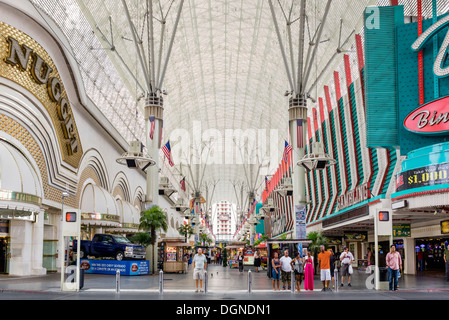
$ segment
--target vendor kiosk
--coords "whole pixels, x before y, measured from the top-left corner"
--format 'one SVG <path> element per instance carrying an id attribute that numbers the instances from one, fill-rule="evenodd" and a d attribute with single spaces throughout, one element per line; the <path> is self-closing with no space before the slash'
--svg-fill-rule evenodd
<path id="1" fill-rule="evenodd" d="M 162 242 L 160 246 L 163 253 L 163 272 L 166 273 L 180 273 L 178 272 L 187 273 L 186 264 L 184 260 L 184 253 L 186 249 L 189 245 L 188 243 L 180 242 Z"/>
<path id="2" fill-rule="evenodd" d="M 228 264 L 231 269 L 233 268 L 237 268 L 237 270 L 239 266 L 238 261 L 238 257 L 239 253 L 243 253 L 244 248 L 245 250 L 246 243 L 241 243 L 243 244 L 231 244 L 227 246 L 226 245 L 227 254 Z"/>
<path id="3" fill-rule="evenodd" d="M 289 256 L 293 259 L 298 251 L 298 247 L 302 248 L 303 252 L 308 249 L 309 244 L 313 241 L 306 239 L 297 239 L 283 240 L 271 239 L 267 241 L 267 276 L 272 279 L 272 266 L 271 261 L 273 258 L 275 252 L 278 252 L 279 258 L 281 258 L 285 249 L 288 249 L 289 253 Z"/>
<path id="4" fill-rule="evenodd" d="M 267 267 L 267 259 L 268 261 L 267 252 L 267 243 L 265 242 L 263 242 L 256 246 L 256 250 L 259 251 L 259 255 L 261 260 L 261 268 L 266 269 Z"/>

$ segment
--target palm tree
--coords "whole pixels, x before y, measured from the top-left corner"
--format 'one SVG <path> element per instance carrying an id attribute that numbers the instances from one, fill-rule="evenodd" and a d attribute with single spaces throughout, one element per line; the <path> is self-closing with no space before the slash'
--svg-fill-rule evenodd
<path id="1" fill-rule="evenodd" d="M 136 243 L 145 247 L 146 247 L 151 244 L 151 238 L 148 232 L 140 232 L 138 233 L 137 233 L 129 239 L 134 243 Z"/>
<path id="2" fill-rule="evenodd" d="M 157 242 L 157 237 L 156 232 L 161 229 L 166 232 L 168 228 L 166 214 L 159 206 L 155 205 L 149 209 L 141 212 L 141 215 L 139 229 L 144 231 L 149 232 L 150 238 L 150 243 L 153 249 L 152 252 L 154 253 L 154 249 Z M 153 254 L 152 272 L 154 275 L 155 268 L 156 263 L 157 265 L 157 255 Z"/>
<path id="3" fill-rule="evenodd" d="M 194 230 L 192 226 L 188 224 L 185 225 L 181 225 L 178 229 L 178 230 L 180 234 L 185 236 L 185 242 L 187 243 L 187 237 L 194 234 Z"/>
<path id="4" fill-rule="evenodd" d="M 212 239 L 209 238 L 207 234 L 203 233 L 204 234 L 201 234 L 199 238 L 200 238 L 200 241 L 204 243 L 206 246 L 212 242 Z"/>
<path id="5" fill-rule="evenodd" d="M 322 245 L 326 246 L 329 240 L 328 238 L 324 236 L 321 232 L 311 231 L 313 232 L 308 233 L 307 235 L 307 239 L 311 240 L 311 242 L 308 247 L 311 252 L 313 253 L 314 257 L 315 264 L 317 264 L 317 255 L 320 251 L 320 246 Z M 316 268 L 313 269 L 316 270 Z"/>

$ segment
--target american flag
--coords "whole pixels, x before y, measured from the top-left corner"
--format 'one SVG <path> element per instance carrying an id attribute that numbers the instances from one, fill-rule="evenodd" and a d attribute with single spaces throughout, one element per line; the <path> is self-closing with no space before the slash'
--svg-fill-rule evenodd
<path id="1" fill-rule="evenodd" d="M 180 181 L 181 187 L 181 188 L 185 193 L 186 189 L 185 182 L 185 177 Z"/>
<path id="2" fill-rule="evenodd" d="M 270 182 L 267 177 L 266 175 L 265 180 L 265 186 L 266 190 L 268 190 L 269 182 Z"/>
<path id="3" fill-rule="evenodd" d="M 254 212 L 255 210 L 256 203 L 256 199 L 254 197 L 251 207 L 251 212 Z"/>
<path id="4" fill-rule="evenodd" d="M 163 120 L 160 120 L 160 135 L 159 146 L 160 148 L 162 143 L 162 139 L 163 135 L 162 137 L 163 125 Z"/>
<path id="5" fill-rule="evenodd" d="M 297 147 L 300 148 L 304 148 L 304 144 L 303 127 L 303 119 L 297 119 Z"/>
<path id="6" fill-rule="evenodd" d="M 287 141 L 285 141 L 285 146 L 283 156 L 284 163 L 285 161 L 287 164 L 288 160 L 289 154 L 292 149 L 293 148 L 289 145 Z"/>
<path id="7" fill-rule="evenodd" d="M 149 119 L 151 127 L 150 128 L 150 135 L 149 135 L 151 139 L 152 140 L 153 140 L 155 128 L 155 118 L 154 116 L 150 116 Z"/>
<path id="8" fill-rule="evenodd" d="M 169 140 L 162 148 L 163 153 L 164 153 L 167 158 L 169 162 L 170 166 L 174 166 L 173 159 L 172 159 L 170 143 Z"/>

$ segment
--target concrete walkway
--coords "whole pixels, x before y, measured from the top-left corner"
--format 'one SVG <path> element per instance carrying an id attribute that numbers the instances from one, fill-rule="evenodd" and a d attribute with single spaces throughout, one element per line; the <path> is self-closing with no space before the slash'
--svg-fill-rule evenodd
<path id="1" fill-rule="evenodd" d="M 315 274 L 314 291 L 305 291 L 301 285 L 301 292 L 293 293 L 289 290 L 273 292 L 271 279 L 267 277 L 266 270 L 256 273 L 252 267 L 252 293 L 248 294 L 248 272 L 249 268 L 245 267 L 245 271 L 241 273 L 236 269 L 225 268 L 218 265 L 210 265 L 208 269 L 208 293 L 195 293 L 195 286 L 191 269 L 185 274 L 164 274 L 164 286 L 163 295 L 159 294 L 159 275 L 137 276 L 120 276 L 120 293 L 116 294 L 116 275 L 84 274 L 84 286 L 79 293 L 68 293 L 60 291 L 60 273 L 36 277 L 17 277 L 4 275 L 0 276 L 0 299 L 39 299 L 39 294 L 46 294 L 46 299 L 160 299 L 181 300 L 212 299 L 273 300 L 308 299 L 417 299 L 444 299 L 449 300 L 449 282 L 445 281 L 443 274 L 427 274 L 415 276 L 405 275 L 399 279 L 399 291 L 395 292 L 368 289 L 366 283 L 369 274 L 355 270 L 351 280 L 352 288 L 345 285 L 331 292 L 321 292 L 322 286 L 319 276 Z"/>

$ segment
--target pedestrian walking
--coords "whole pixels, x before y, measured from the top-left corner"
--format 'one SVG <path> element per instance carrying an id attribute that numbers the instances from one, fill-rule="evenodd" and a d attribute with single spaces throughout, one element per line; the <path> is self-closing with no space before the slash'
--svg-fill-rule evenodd
<path id="1" fill-rule="evenodd" d="M 313 290 L 314 286 L 313 285 L 313 259 L 311 255 L 310 251 L 307 251 L 307 255 L 304 260 L 304 289 L 307 290 Z"/>
<path id="2" fill-rule="evenodd" d="M 375 263 L 375 259 L 374 254 L 371 249 L 372 248 L 367 248 L 367 256 L 368 266 L 374 265 Z"/>
<path id="3" fill-rule="evenodd" d="M 397 291 L 398 289 L 398 282 L 399 274 L 402 270 L 402 261 L 400 253 L 396 251 L 396 249 L 395 245 L 391 245 L 390 250 L 386 257 L 386 265 L 388 269 L 389 275 L 389 290 L 392 290 Z"/>
<path id="4" fill-rule="evenodd" d="M 277 251 L 274 253 L 274 257 L 272 260 L 272 277 L 273 291 L 276 291 L 275 286 L 276 282 L 278 291 L 280 291 L 280 287 L 279 289 L 280 283 L 280 272 L 281 274 L 280 266 L 280 262 Z"/>
<path id="5" fill-rule="evenodd" d="M 196 292 L 200 291 L 203 292 L 203 282 L 204 276 L 206 272 L 207 266 L 207 260 L 206 255 L 202 253 L 202 249 L 200 247 L 197 252 L 193 258 L 193 279 L 195 280 Z M 198 281 L 200 285 L 199 287 L 198 285 Z"/>
<path id="6" fill-rule="evenodd" d="M 291 264 L 294 271 L 295 277 L 295 281 L 296 289 L 299 293 L 300 291 L 300 287 L 304 277 L 304 263 L 302 258 L 301 257 L 299 252 L 297 252 L 296 255 Z"/>
<path id="7" fill-rule="evenodd" d="M 322 291 L 327 291 L 331 290 L 329 287 L 330 279 L 331 281 L 330 264 L 330 258 L 331 254 L 330 252 L 325 250 L 325 246 L 321 244 L 320 248 L 320 252 L 318 255 L 318 260 L 320 267 L 320 276 L 323 286 Z"/>
<path id="8" fill-rule="evenodd" d="M 423 253 L 421 249 L 420 248 L 417 254 L 418 265 L 418 269 L 419 271 L 423 271 Z"/>
<path id="9" fill-rule="evenodd" d="M 254 260 L 255 272 L 259 272 L 258 268 L 261 266 L 261 262 L 260 255 L 258 250 L 257 249 L 255 253 Z"/>
<path id="10" fill-rule="evenodd" d="M 340 286 L 343 287 L 344 285 L 344 277 L 348 277 L 348 287 L 351 287 L 352 262 L 354 261 L 354 258 L 352 254 L 349 250 L 348 247 L 344 247 L 344 250 L 340 257 L 341 265 L 341 273 L 342 273 Z"/>
<path id="11" fill-rule="evenodd" d="M 238 258 L 239 272 L 243 272 L 243 257 L 242 253 L 239 253 Z"/>
<path id="12" fill-rule="evenodd" d="M 286 283 L 287 283 L 289 291 L 291 288 L 291 283 L 290 285 L 291 278 L 291 274 L 292 268 L 291 264 L 292 260 L 289 256 L 288 250 L 284 250 L 284 255 L 281 259 L 280 257 L 281 267 L 281 277 L 283 284 L 283 290 L 286 290 Z"/>
<path id="13" fill-rule="evenodd" d="M 444 251 L 445 270 L 446 272 L 446 281 L 448 281 L 449 283 L 449 244 L 447 244 Z"/>

